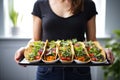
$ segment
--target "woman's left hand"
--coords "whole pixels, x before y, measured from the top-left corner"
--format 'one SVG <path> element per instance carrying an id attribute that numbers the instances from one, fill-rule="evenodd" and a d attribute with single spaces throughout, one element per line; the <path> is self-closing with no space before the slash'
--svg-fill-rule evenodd
<path id="1" fill-rule="evenodd" d="M 105 48 L 105 51 L 107 59 L 109 60 L 112 65 L 113 63 L 115 59 L 115 58 L 112 52 L 109 48 Z"/>

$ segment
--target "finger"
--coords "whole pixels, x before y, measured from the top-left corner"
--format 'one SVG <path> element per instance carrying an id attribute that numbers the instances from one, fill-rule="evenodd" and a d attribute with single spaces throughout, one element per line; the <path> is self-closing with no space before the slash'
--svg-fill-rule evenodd
<path id="1" fill-rule="evenodd" d="M 17 51 L 16 52 L 14 58 L 17 63 L 24 57 L 23 55 L 24 51 L 23 53 L 24 49 L 23 47 L 21 48 Z"/>
<path id="2" fill-rule="evenodd" d="M 19 58 L 18 55 L 20 54 L 16 53 L 15 52 L 15 57 L 14 58 L 17 63 L 18 63 Z"/>
<path id="3" fill-rule="evenodd" d="M 26 67 L 27 67 L 27 65 L 21 65 L 19 66 Z"/>
<path id="4" fill-rule="evenodd" d="M 106 55 L 108 60 L 111 60 L 108 48 L 106 48 L 105 51 Z"/>
<path id="5" fill-rule="evenodd" d="M 17 62 L 20 66 L 24 67 L 28 67 L 25 65 L 20 65 L 19 63 L 21 59 L 20 55 L 21 57 L 20 53 L 16 53 L 19 55 L 16 55 L 16 60 L 15 58 L 16 64 Z"/>
<path id="6" fill-rule="evenodd" d="M 20 52 L 16 52 L 15 55 L 15 57 L 14 58 L 17 63 L 18 63 L 21 57 L 21 53 Z"/>
<path id="7" fill-rule="evenodd" d="M 112 63 L 114 62 L 114 56 L 111 50 L 108 48 L 107 51 L 108 58 L 111 64 Z"/>
<path id="8" fill-rule="evenodd" d="M 109 49 L 110 56 L 111 60 L 111 63 L 113 63 L 115 58 L 114 57 L 114 56 L 111 50 Z"/>
<path id="9" fill-rule="evenodd" d="M 18 60 L 18 51 L 16 51 L 14 58 L 15 61 Z"/>

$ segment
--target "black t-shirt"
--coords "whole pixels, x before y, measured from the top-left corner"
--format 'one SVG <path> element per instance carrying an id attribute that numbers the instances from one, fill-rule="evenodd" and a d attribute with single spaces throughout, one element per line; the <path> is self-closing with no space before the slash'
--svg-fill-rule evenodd
<path id="1" fill-rule="evenodd" d="M 85 40 L 84 36 L 85 30 L 86 32 L 86 27 L 87 21 L 95 15 L 97 14 L 95 5 L 93 1 L 91 0 L 85 0 L 84 5 L 84 11 L 66 18 L 61 17 L 55 14 L 52 10 L 49 4 L 49 0 L 37 0 L 34 5 L 34 6 L 32 14 L 39 17 L 42 21 L 42 40 L 45 41 L 46 39 L 51 40 L 55 40 L 62 39 L 66 40 L 67 39 L 71 39 L 75 38 L 81 41 L 84 41 Z"/>

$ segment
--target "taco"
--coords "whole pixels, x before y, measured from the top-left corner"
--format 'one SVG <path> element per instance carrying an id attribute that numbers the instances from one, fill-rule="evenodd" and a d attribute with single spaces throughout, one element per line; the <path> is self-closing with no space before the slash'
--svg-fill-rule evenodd
<path id="1" fill-rule="evenodd" d="M 64 63 L 69 63 L 73 62 L 74 54 L 72 43 L 70 40 L 65 40 L 67 41 L 64 40 L 60 40 L 62 41 L 57 41 L 58 43 L 58 54 L 61 62 Z"/>
<path id="2" fill-rule="evenodd" d="M 30 62 L 40 61 L 45 50 L 47 40 L 46 42 L 40 41 L 32 41 L 34 42 L 30 42 L 26 48 L 24 52 L 24 55 L 25 59 L 29 61 Z"/>
<path id="3" fill-rule="evenodd" d="M 90 57 L 92 62 L 104 62 L 106 59 L 105 53 L 103 49 L 100 45 L 98 41 L 89 41 L 85 43 L 86 48 Z"/>
<path id="4" fill-rule="evenodd" d="M 51 42 L 47 42 L 46 45 L 45 53 L 43 55 L 43 60 L 42 58 L 43 62 L 48 63 L 53 63 L 57 61 L 58 60 L 57 57 L 58 59 L 57 53 L 58 55 L 58 49 L 56 45 L 56 41 L 49 41 Z"/>
<path id="5" fill-rule="evenodd" d="M 80 63 L 86 63 L 90 62 L 90 58 L 85 47 L 84 43 L 79 41 L 74 43 L 73 43 L 75 54 L 75 62 Z"/>

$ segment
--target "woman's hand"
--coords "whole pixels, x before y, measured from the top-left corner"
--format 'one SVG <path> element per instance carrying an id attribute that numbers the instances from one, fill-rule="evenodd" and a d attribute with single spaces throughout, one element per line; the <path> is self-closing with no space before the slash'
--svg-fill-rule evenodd
<path id="1" fill-rule="evenodd" d="M 109 48 L 105 48 L 105 52 L 108 60 L 109 60 L 111 64 L 113 63 L 115 59 L 113 54 L 111 50 Z"/>
<path id="2" fill-rule="evenodd" d="M 14 58 L 16 62 L 16 63 L 20 63 L 18 62 L 24 57 L 24 53 L 25 47 L 22 47 L 16 51 Z"/>

